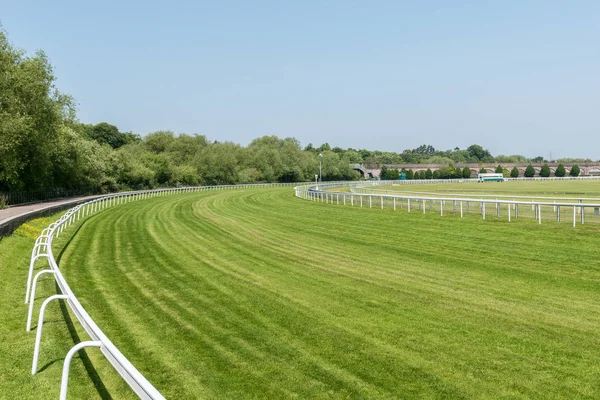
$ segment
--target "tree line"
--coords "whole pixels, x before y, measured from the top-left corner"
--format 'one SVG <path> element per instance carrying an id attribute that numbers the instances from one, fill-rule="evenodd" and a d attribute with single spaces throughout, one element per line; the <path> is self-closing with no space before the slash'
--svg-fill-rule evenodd
<path id="1" fill-rule="evenodd" d="M 461 169 L 450 164 L 434 171 L 429 168 L 426 170 L 414 171 L 411 169 L 407 170 L 403 167 L 400 171 L 396 168 L 389 168 L 384 165 L 381 168 L 380 178 L 384 180 L 391 180 L 404 179 L 408 180 L 427 179 L 467 179 L 471 178 L 472 170 L 467 166 Z M 519 171 L 517 167 L 513 167 L 510 172 L 499 164 L 494 171 L 494 173 L 502 173 L 504 177 L 510 177 L 515 178 L 519 177 Z M 565 177 L 567 174 L 565 166 L 560 162 L 555 171 L 554 176 L 559 177 Z M 551 177 L 551 172 L 550 168 L 546 162 L 540 169 L 539 174 L 540 177 Z M 523 175 L 525 177 L 535 177 L 535 169 L 531 163 L 526 168 Z M 577 164 L 573 164 L 569 172 L 569 176 L 576 177 L 580 175 L 580 168 Z M 488 173 L 488 169 L 481 167 L 478 173 Z"/>
<path id="2" fill-rule="evenodd" d="M 33 191 L 55 189 L 78 189 L 90 192 L 104 192 L 165 186 L 235 184 L 240 183 L 313 181 L 322 164 L 322 180 L 351 180 L 360 178 L 359 173 L 351 168 L 350 163 L 361 163 L 375 166 L 406 163 L 440 163 L 449 165 L 437 171 L 418 173 L 404 171 L 409 179 L 464 177 L 467 172 L 453 167 L 451 163 L 482 162 L 521 162 L 522 156 L 494 156 L 480 145 L 474 144 L 463 150 L 459 149 L 440 151 L 427 144 L 397 153 L 335 147 L 325 143 L 318 147 L 309 144 L 303 148 L 297 139 L 265 136 L 256 139 L 246 146 L 227 141 L 209 140 L 206 136 L 198 134 L 176 134 L 171 131 L 157 131 L 142 137 L 134 132 L 124 132 L 110 123 L 86 124 L 78 121 L 74 99 L 58 91 L 52 67 L 45 53 L 41 51 L 29 56 L 9 42 L 6 33 L 0 30 L 0 192 Z M 394 174 L 386 171 L 385 176 Z"/>

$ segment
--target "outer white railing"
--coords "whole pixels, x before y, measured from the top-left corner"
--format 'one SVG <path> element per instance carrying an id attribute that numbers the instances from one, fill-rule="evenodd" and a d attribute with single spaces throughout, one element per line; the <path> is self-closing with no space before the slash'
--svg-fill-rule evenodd
<path id="1" fill-rule="evenodd" d="M 300 198 L 332 204 L 338 204 L 373 208 L 377 201 L 382 209 L 386 203 L 395 211 L 399 205 L 403 209 L 405 201 L 408 212 L 417 208 L 425 214 L 429 204 L 429 210 L 433 211 L 436 204 L 442 217 L 444 213 L 444 205 L 450 201 L 453 213 L 460 213 L 461 219 L 465 211 L 469 213 L 470 207 L 474 204 L 479 208 L 478 213 L 486 220 L 486 204 L 488 208 L 487 215 L 491 215 L 488 210 L 492 208 L 497 218 L 501 216 L 502 206 L 505 206 L 508 222 L 513 218 L 519 218 L 519 209 L 525 207 L 530 208 L 534 217 L 540 225 L 542 221 L 542 211 L 551 209 L 555 216 L 556 221 L 561 222 L 561 211 L 568 207 L 573 209 L 573 228 L 577 223 L 577 218 L 579 214 L 581 224 L 585 224 L 585 210 L 594 209 L 594 215 L 600 216 L 600 203 L 584 203 L 582 199 L 573 199 L 578 202 L 568 201 L 560 201 L 554 198 L 546 198 L 540 201 L 520 199 L 506 200 L 485 198 L 433 196 L 428 196 L 417 194 L 413 195 L 382 193 L 360 193 L 360 188 L 367 186 L 375 186 L 394 183 L 416 182 L 414 181 L 375 181 L 371 182 L 342 182 L 295 186 L 295 195 Z M 350 192 L 334 191 L 340 187 L 350 187 Z M 453 180 L 458 183 L 470 180 Z M 450 180 L 438 180 L 447 184 Z M 419 180 L 418 182 L 428 182 Z"/>
<path id="2" fill-rule="evenodd" d="M 70 362 L 75 353 L 86 347 L 97 347 L 110 363 L 140 398 L 145 399 L 164 399 L 157 389 L 144 377 L 107 337 L 93 320 L 80 303 L 67 283 L 58 266 L 52 252 L 52 240 L 57 237 L 67 228 L 78 221 L 107 208 L 134 201 L 180 193 L 268 186 L 291 186 L 295 183 L 277 183 L 273 184 L 230 185 L 218 186 L 190 187 L 139 191 L 107 195 L 84 203 L 71 208 L 58 220 L 45 228 L 35 242 L 30 261 L 25 300 L 29 305 L 26 330 L 30 331 L 33 315 L 37 282 L 44 275 L 53 275 L 61 293 L 49 297 L 42 304 L 39 313 L 32 365 L 32 374 L 36 374 L 41 343 L 45 309 L 52 300 L 60 299 L 65 300 L 81 325 L 90 337 L 91 341 L 82 342 L 75 345 L 67 354 L 63 368 L 60 390 L 60 400 L 66 399 Z M 33 277 L 36 260 L 47 258 L 48 268 L 40 271 Z"/>

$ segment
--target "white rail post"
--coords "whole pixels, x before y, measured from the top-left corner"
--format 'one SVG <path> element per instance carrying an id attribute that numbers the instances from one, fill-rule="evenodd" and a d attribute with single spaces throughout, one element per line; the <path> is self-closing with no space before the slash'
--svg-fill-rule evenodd
<path id="1" fill-rule="evenodd" d="M 87 341 L 76 344 L 66 355 L 63 367 L 61 382 L 60 393 L 60 400 L 66 400 L 68 385 L 68 379 L 71 361 L 74 355 L 80 350 L 86 347 L 96 347 L 100 348 L 102 346 L 101 342 L 97 341 Z"/>
<path id="2" fill-rule="evenodd" d="M 558 205 L 557 208 L 557 222 L 560 222 L 560 205 Z"/>
<path id="3" fill-rule="evenodd" d="M 485 220 L 485 204 L 486 203 L 482 202 L 482 212 L 483 220 Z"/>
<path id="4" fill-rule="evenodd" d="M 384 207 L 383 202 L 384 201 L 383 196 L 380 197 L 381 209 L 385 208 Z"/>
<path id="5" fill-rule="evenodd" d="M 34 304 L 35 300 L 35 295 L 37 283 L 39 277 L 44 274 L 50 274 L 48 273 L 54 274 L 55 272 L 54 270 L 48 269 L 47 270 L 43 270 L 37 273 L 34 278 L 33 280 L 31 292 L 30 291 L 29 307 L 27 323 L 26 327 L 26 331 L 30 331 L 32 317 Z"/>
<path id="6" fill-rule="evenodd" d="M 508 204 L 508 222 L 511 222 L 511 206 L 512 205 Z"/>
<path id="7" fill-rule="evenodd" d="M 585 220 L 585 209 L 583 205 L 581 207 L 581 224 L 584 224 Z"/>
<path id="8" fill-rule="evenodd" d="M 538 224 L 541 224 L 542 217 L 541 214 L 541 205 L 539 204 L 537 204 L 538 221 Z"/>
<path id="9" fill-rule="evenodd" d="M 423 214 L 427 213 L 426 212 L 426 202 L 424 198 L 422 201 Z"/>
<path id="10" fill-rule="evenodd" d="M 361 194 L 360 199 L 360 206 L 362 209 L 363 205 L 363 197 Z"/>
<path id="11" fill-rule="evenodd" d="M 393 210 L 396 211 L 396 199 L 394 196 L 393 201 Z"/>
<path id="12" fill-rule="evenodd" d="M 411 200 L 409 197 L 407 200 L 407 205 L 408 213 L 412 212 L 411 211 Z"/>
<path id="13" fill-rule="evenodd" d="M 464 202 L 460 201 L 460 217 L 463 218 L 463 203 Z"/>
<path id="14" fill-rule="evenodd" d="M 45 254 L 39 253 L 35 255 L 32 254 L 32 257 L 30 261 L 30 265 L 28 275 L 25 303 L 27 304 L 29 301 L 31 285 L 35 261 L 39 258 L 44 257 L 48 257 L 48 254 Z M 34 246 L 34 250 L 35 252 L 35 248 Z"/>
<path id="15" fill-rule="evenodd" d="M 369 199 L 369 208 L 372 208 L 372 197 L 370 194 Z"/>
<path id="16" fill-rule="evenodd" d="M 37 371 L 40 344 L 41 340 L 43 324 L 44 320 L 45 310 L 47 306 L 52 300 L 59 299 L 68 299 L 68 295 L 57 294 L 52 296 L 51 296 L 44 301 L 40 309 L 36 334 L 32 367 L 32 375 L 34 375 Z"/>
<path id="17" fill-rule="evenodd" d="M 573 206 L 573 227 L 576 227 L 576 206 Z"/>

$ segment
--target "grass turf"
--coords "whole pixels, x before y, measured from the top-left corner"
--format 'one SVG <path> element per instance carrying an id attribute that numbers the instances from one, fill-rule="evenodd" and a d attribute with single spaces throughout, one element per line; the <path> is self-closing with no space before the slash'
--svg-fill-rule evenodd
<path id="1" fill-rule="evenodd" d="M 538 225 L 533 221 L 480 220 L 477 216 L 425 215 L 387 209 L 360 209 L 293 199 L 290 188 L 213 192 L 163 197 L 118 206 L 99 213 L 59 238 L 60 265 L 78 298 L 109 337 L 167 398 L 597 398 L 599 394 L 600 263 L 597 258 L 598 232 L 597 224 L 570 229 L 560 224 Z M 29 394 L 44 382 L 59 384 L 55 374 L 66 351 L 57 351 L 69 337 L 57 327 L 57 332 L 44 331 L 50 353 L 42 356 L 41 363 L 57 361 L 28 382 L 30 359 L 13 369 L 0 362 L 0 373 L 17 393 Z M 74 393 L 120 397 L 131 395 L 99 355 L 88 351 L 98 375 L 90 381 L 83 365 L 77 363 L 71 383 Z M 21 305 L 26 274 L 26 255 L 31 250 L 24 242 L 2 262 L 19 260 L 17 287 L 5 300 Z M 25 316 L 22 306 L 16 337 L 21 340 Z M 18 376 L 29 391 L 20 393 L 13 376 Z M 3 251 L 7 240 L 21 240 L 15 235 L 0 242 Z M 47 394 L 58 388 L 42 385 Z"/>
<path id="2" fill-rule="evenodd" d="M 463 195 L 467 194 L 480 195 L 504 195 L 556 197 L 579 198 L 591 197 L 600 198 L 600 179 L 592 180 L 575 180 L 553 181 L 521 181 L 491 182 L 481 183 L 475 182 L 453 183 L 442 183 L 412 184 L 406 185 L 400 184 L 376 186 L 372 189 L 399 191 L 430 192 L 444 194 L 454 194 Z"/>

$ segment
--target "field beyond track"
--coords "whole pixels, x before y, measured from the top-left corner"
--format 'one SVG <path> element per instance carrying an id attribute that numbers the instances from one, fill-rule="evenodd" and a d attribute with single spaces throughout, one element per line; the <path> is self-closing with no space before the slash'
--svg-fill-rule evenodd
<path id="1" fill-rule="evenodd" d="M 353 208 L 296 199 L 290 187 L 233 191 L 216 191 L 162 197 L 126 204 L 102 211 L 61 236 L 59 265 L 79 300 L 111 340 L 167 398 L 235 398 L 386 399 L 409 398 L 598 398 L 600 394 L 600 231 L 597 224 L 573 228 L 558 224 L 539 225 L 534 221 L 482 220 L 477 216 L 407 214 L 405 210 Z M 91 383 L 78 378 L 75 386 L 95 386 L 99 395 L 130 396 L 115 372 L 91 349 L 87 353 L 96 369 Z"/>

